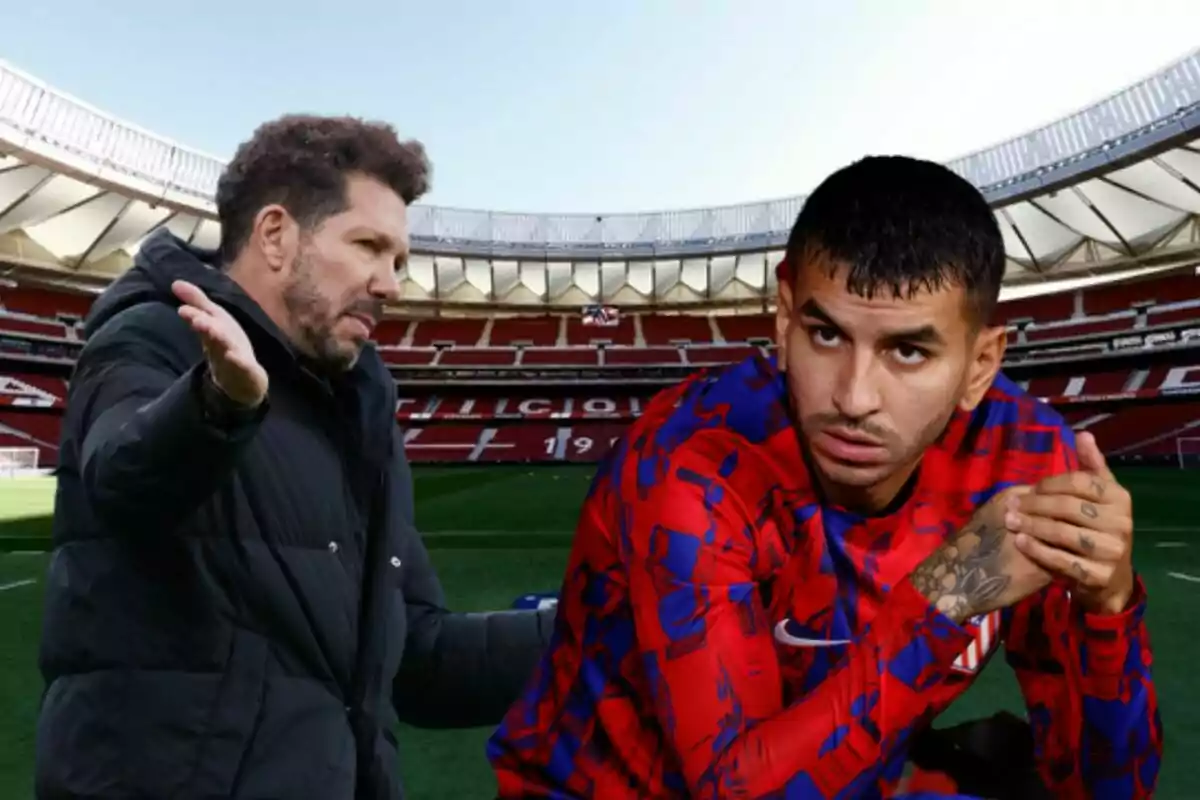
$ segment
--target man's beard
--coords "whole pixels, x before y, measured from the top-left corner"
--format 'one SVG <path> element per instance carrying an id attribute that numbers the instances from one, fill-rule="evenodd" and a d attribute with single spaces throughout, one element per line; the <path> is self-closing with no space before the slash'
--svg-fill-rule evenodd
<path id="1" fill-rule="evenodd" d="M 880 480 L 888 480 L 899 472 L 919 464 L 927 450 L 939 440 L 944 433 L 957 407 L 957 400 L 932 419 L 910 440 L 893 430 L 869 421 L 849 420 L 834 412 L 812 414 L 803 421 L 801 428 L 805 439 L 827 428 L 840 427 L 878 439 L 888 454 L 891 470 Z"/>
<path id="2" fill-rule="evenodd" d="M 301 340 L 296 344 L 315 360 L 319 366 L 330 371 L 344 371 L 353 368 L 361 351 L 360 347 L 347 348 L 340 346 L 331 329 L 340 316 L 333 313 L 331 302 L 321 294 L 313 277 L 314 267 L 312 255 L 305 248 L 297 256 L 293 265 L 291 278 L 284 288 L 282 297 L 285 308 L 290 316 L 295 334 Z"/>

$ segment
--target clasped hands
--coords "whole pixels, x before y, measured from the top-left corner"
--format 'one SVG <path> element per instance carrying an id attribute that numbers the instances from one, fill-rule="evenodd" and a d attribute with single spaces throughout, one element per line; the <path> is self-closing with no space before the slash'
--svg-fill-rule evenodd
<path id="1" fill-rule="evenodd" d="M 1005 518 L 1006 528 L 1014 534 L 1016 548 L 1032 562 L 1052 575 L 1066 579 L 1074 597 L 1088 612 L 1113 615 L 1125 611 L 1134 590 L 1134 577 L 1131 558 L 1133 526 L 1131 495 L 1113 476 L 1091 433 L 1080 433 L 1077 442 L 1080 469 L 1046 478 L 1028 489 L 1009 495 Z"/>

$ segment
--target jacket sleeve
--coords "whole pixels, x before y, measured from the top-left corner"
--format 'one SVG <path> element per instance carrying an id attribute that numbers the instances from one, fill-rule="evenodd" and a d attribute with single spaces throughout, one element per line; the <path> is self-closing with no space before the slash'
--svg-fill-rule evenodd
<path id="1" fill-rule="evenodd" d="M 394 463 L 402 479 L 392 485 L 401 487 L 400 508 L 407 541 L 404 548 L 402 589 L 407 610 L 408 630 L 403 661 L 392 688 L 397 715 L 403 722 L 422 728 L 458 728 L 498 724 L 532 673 L 549 640 L 555 616 L 553 609 L 539 611 L 513 610 L 478 613 L 458 613 L 447 611 L 443 589 L 414 522 L 411 472 L 397 434 L 398 448 Z"/>
<path id="2" fill-rule="evenodd" d="M 922 691 L 948 677 L 955 659 L 973 639 L 969 632 L 935 610 L 908 580 L 896 585 L 861 637 L 845 645 L 839 668 L 818 685 L 786 704 L 772 624 L 761 600 L 755 572 L 757 521 L 721 476 L 720 456 L 681 449 L 673 453 L 666 473 L 652 488 L 641 487 L 619 502 L 637 647 L 648 678 L 652 708 L 665 734 L 665 744 L 682 766 L 688 793 L 695 797 L 788 798 L 850 797 L 872 792 L 892 754 L 904 747 L 911 733 L 934 712 Z"/>
<path id="3" fill-rule="evenodd" d="M 232 427 L 219 427 L 206 419 L 200 389 L 207 369 L 198 343 L 190 343 L 191 331 L 171 306 L 156 303 L 136 306 L 114 317 L 95 334 L 82 351 L 70 384 L 67 427 L 75 435 L 81 482 L 97 518 L 116 529 L 158 531 L 171 528 L 206 499 L 229 474 L 266 412 L 266 403 L 253 419 Z"/>
<path id="4" fill-rule="evenodd" d="M 1162 728 L 1156 689 L 1151 675 L 1152 654 L 1144 617 L 1146 602 L 1145 586 L 1138 577 L 1133 598 L 1125 611 L 1116 615 L 1090 614 L 1075 606 L 1064 586 L 1054 585 L 1014 607 L 1006 622 L 1006 660 L 1014 669 L 1025 699 L 1034 736 L 1040 774 L 1056 798 L 1150 798 L 1155 790 L 1163 747 Z M 1067 429 L 1056 450 L 1056 473 L 1077 468 L 1072 434 Z"/>

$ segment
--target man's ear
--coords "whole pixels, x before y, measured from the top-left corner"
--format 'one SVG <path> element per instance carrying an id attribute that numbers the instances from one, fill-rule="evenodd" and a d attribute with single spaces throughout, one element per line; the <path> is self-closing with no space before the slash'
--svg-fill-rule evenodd
<path id="1" fill-rule="evenodd" d="M 289 264 L 296 248 L 298 233 L 298 227 L 290 214 L 282 205 L 272 204 L 264 207 L 256 214 L 252 234 L 252 241 L 257 246 L 266 265 L 273 271 L 279 271 Z"/>
<path id="2" fill-rule="evenodd" d="M 961 409 L 969 412 L 976 408 L 990 388 L 1001 367 L 1007 343 L 1007 329 L 1003 326 L 997 327 L 984 327 L 976 334 L 965 390 L 959 403 Z"/>
<path id="3" fill-rule="evenodd" d="M 792 281 L 792 273 L 786 258 L 776 267 L 777 286 L 778 284 L 775 318 L 775 341 L 778 353 L 777 364 L 781 372 L 786 372 L 788 333 L 794 305 L 794 297 Z"/>

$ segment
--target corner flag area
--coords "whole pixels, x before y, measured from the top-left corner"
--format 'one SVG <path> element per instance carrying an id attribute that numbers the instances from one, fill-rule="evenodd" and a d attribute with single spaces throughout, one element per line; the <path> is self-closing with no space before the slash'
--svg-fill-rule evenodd
<path id="1" fill-rule="evenodd" d="M 575 520 L 595 465 L 531 467 L 507 466 L 416 468 L 417 517 L 453 608 L 464 610 L 504 609 L 523 593 L 557 590 L 563 575 Z M 1200 606 L 1200 525 L 1194 499 L 1200 492 L 1200 471 L 1161 468 L 1123 469 L 1117 475 L 1133 493 L 1136 524 L 1134 562 L 1147 584 L 1150 601 L 1148 615 L 1156 661 L 1154 671 L 1163 702 L 1166 754 L 1157 798 L 1200 798 L 1200 774 L 1187 768 L 1186 753 L 1200 751 L 1200 728 L 1186 710 L 1200 708 L 1200 685 L 1191 674 L 1200 660 L 1200 638 L 1194 634 L 1196 609 Z M 36 666 L 45 568 L 50 540 L 55 481 L 47 477 L 0 478 L 0 691 L 0 707 L 7 711 L 0 723 L 0 797 L 11 800 L 31 799 L 34 729 L 42 685 Z M 426 731 L 402 730 L 402 772 L 412 797 L 487 797 L 495 784 L 483 750 L 491 730 Z M 945 723 L 989 714 L 1001 708 L 1022 709 L 1020 694 L 1007 666 L 997 657 L 967 695 L 939 721 Z"/>

